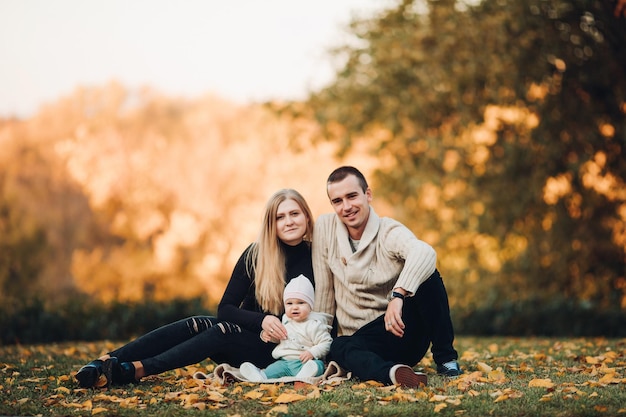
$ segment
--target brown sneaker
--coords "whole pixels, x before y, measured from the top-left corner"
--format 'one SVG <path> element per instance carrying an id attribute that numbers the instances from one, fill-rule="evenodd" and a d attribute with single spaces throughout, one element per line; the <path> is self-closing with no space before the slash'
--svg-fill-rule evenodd
<path id="1" fill-rule="evenodd" d="M 416 388 L 427 385 L 427 375 L 423 373 L 413 371 L 413 369 L 406 365 L 398 364 L 391 367 L 389 375 L 391 380 L 394 385 L 399 385 L 410 388 Z"/>

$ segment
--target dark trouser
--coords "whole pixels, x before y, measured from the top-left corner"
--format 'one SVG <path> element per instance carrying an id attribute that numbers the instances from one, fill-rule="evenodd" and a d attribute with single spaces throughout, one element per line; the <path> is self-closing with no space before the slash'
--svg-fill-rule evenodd
<path id="1" fill-rule="evenodd" d="M 109 353 L 109 355 L 117 357 L 121 362 L 142 361 L 146 375 L 155 375 L 170 370 L 198 363 L 208 358 L 217 363 L 227 363 L 238 368 L 242 362 L 249 361 L 260 367 L 265 367 L 275 360 L 271 355 L 272 349 L 277 345 L 263 342 L 257 333 L 243 329 L 236 325 L 226 322 L 219 322 L 216 317 L 204 316 L 194 316 L 158 328 Z"/>
<path id="2" fill-rule="evenodd" d="M 402 317 L 405 326 L 404 337 L 400 338 L 385 330 L 384 314 L 364 326 L 352 335 L 338 337 L 332 342 L 329 358 L 335 361 L 342 367 L 350 371 L 361 380 L 374 380 L 389 384 L 391 381 L 389 375 L 390 368 L 397 364 L 415 365 L 423 358 L 431 344 L 434 361 L 439 364 L 458 359 L 458 354 L 453 347 L 454 333 L 450 315 L 447 293 L 437 269 L 418 289 L 414 297 L 407 297 L 404 302 Z"/>

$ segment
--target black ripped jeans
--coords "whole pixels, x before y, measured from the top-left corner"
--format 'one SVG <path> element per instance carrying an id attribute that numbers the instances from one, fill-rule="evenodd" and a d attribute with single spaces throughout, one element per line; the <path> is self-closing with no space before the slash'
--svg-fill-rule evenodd
<path id="1" fill-rule="evenodd" d="M 459 358 L 453 346 L 454 336 L 446 289 L 437 269 L 418 289 L 415 295 L 405 299 L 401 318 L 405 324 L 404 335 L 401 339 L 385 329 L 384 314 L 365 325 L 350 336 L 342 336 L 335 339 L 331 345 L 330 358 L 362 380 L 374 380 L 390 384 L 389 370 L 396 364 L 415 365 L 422 359 L 430 346 L 435 363 L 440 364 Z"/>
<path id="2" fill-rule="evenodd" d="M 155 375 L 170 370 L 198 363 L 208 358 L 217 363 L 227 363 L 238 368 L 242 362 L 249 361 L 262 368 L 272 363 L 274 359 L 271 354 L 272 350 L 276 345 L 271 343 L 265 343 L 260 339 L 259 334 L 242 328 L 237 325 L 231 323 L 220 321 L 215 317 L 207 316 L 193 316 L 158 328 L 109 353 L 109 355 L 117 357 L 120 362 L 142 361 L 146 375 Z"/>

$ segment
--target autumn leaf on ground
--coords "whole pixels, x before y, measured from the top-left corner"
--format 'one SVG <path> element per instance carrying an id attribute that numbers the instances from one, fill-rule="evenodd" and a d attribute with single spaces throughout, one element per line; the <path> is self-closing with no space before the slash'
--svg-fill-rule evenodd
<path id="1" fill-rule="evenodd" d="M 554 388 L 554 383 L 549 378 L 545 379 L 540 379 L 537 378 L 530 380 L 528 386 L 531 387 L 550 388 Z"/>
<path id="2" fill-rule="evenodd" d="M 507 379 L 504 373 L 501 368 L 497 368 L 496 370 L 491 370 L 488 374 L 488 381 L 493 383 L 500 384 L 501 384 L 507 381 Z"/>
<path id="3" fill-rule="evenodd" d="M 278 396 L 274 401 L 276 403 L 289 403 L 297 401 L 299 401 L 307 399 L 307 397 L 303 395 L 295 393 L 283 393 Z"/>
<path id="4" fill-rule="evenodd" d="M 279 414 L 287 414 L 288 412 L 288 406 L 283 404 L 283 405 L 276 406 L 272 408 L 267 412 L 266 416 L 269 417 L 275 416 Z"/>
<path id="5" fill-rule="evenodd" d="M 438 413 L 443 409 L 447 407 L 447 404 L 443 402 L 442 403 L 438 403 L 434 408 L 434 412 Z"/>
<path id="6" fill-rule="evenodd" d="M 487 374 L 492 371 L 493 368 L 485 363 L 481 362 L 478 362 L 477 365 L 478 370 L 479 370 L 484 373 Z"/>
<path id="7" fill-rule="evenodd" d="M 500 390 L 495 391 L 489 394 L 493 398 L 495 398 L 494 403 L 496 403 L 507 400 L 511 399 L 520 398 L 523 396 L 523 392 L 508 388 L 502 391 Z"/>

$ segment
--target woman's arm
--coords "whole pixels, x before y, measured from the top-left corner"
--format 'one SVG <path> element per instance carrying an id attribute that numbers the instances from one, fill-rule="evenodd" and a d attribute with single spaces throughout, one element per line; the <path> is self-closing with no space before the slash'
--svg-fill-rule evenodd
<path id="1" fill-rule="evenodd" d="M 233 270 L 231 277 L 218 307 L 217 315 L 219 320 L 231 322 L 251 331 L 260 332 L 262 323 L 266 315 L 262 312 L 255 299 L 255 291 L 254 278 L 249 275 L 246 266 L 247 253 L 251 250 L 252 246 L 251 244 L 240 257 Z"/>

